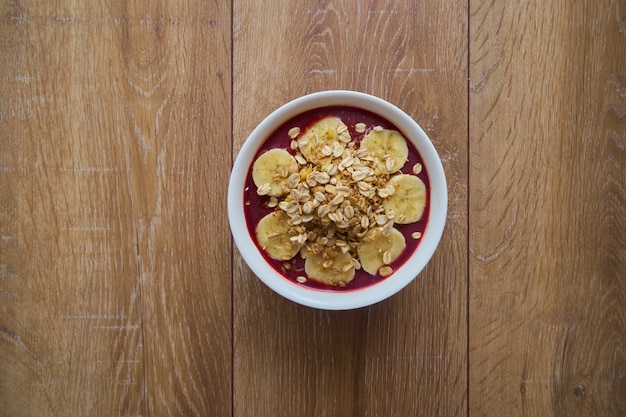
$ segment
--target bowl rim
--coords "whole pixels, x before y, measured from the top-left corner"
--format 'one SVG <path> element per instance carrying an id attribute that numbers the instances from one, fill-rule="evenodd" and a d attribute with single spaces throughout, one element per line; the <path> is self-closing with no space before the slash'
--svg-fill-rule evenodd
<path id="1" fill-rule="evenodd" d="M 443 233 L 446 220 L 448 199 L 446 179 L 442 163 L 432 142 L 421 127 L 404 111 L 385 100 L 366 93 L 348 90 L 326 90 L 302 96 L 287 102 L 273 111 L 258 124 L 246 139 L 238 153 L 232 168 L 228 187 L 227 210 L 232 236 L 239 252 L 254 274 L 271 289 L 284 297 L 301 305 L 326 310 L 350 310 L 375 304 L 397 293 L 417 277 L 433 256 Z M 413 143 L 421 156 L 430 181 L 430 214 L 421 241 L 414 252 L 391 276 L 370 286 L 350 291 L 324 291 L 308 288 L 292 282 L 281 275 L 266 261 L 248 231 L 244 210 L 244 190 L 248 173 L 256 153 L 271 133 L 294 116 L 306 111 L 329 106 L 341 106 L 354 107 L 373 112 L 388 120 L 400 129 L 404 136 Z"/>

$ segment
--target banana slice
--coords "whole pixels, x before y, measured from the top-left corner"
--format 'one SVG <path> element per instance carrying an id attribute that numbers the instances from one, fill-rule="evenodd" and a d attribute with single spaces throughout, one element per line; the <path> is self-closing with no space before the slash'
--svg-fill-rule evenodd
<path id="1" fill-rule="evenodd" d="M 256 236 L 259 246 L 272 258 L 278 260 L 288 260 L 293 258 L 299 251 L 302 246 L 297 239 L 297 234 L 290 232 L 291 228 L 287 221 L 288 217 L 284 212 L 276 211 L 267 215 L 260 220 L 256 228 Z"/>
<path id="2" fill-rule="evenodd" d="M 338 254 L 329 257 L 325 259 L 322 254 L 310 255 L 305 259 L 305 271 L 310 279 L 324 284 L 336 286 L 344 286 L 354 278 L 355 274 L 355 268 L 350 254 L 339 251 Z"/>
<path id="3" fill-rule="evenodd" d="M 298 172 L 298 165 L 294 157 L 288 152 L 282 149 L 272 149 L 259 156 L 253 164 L 252 175 L 255 185 L 260 188 L 269 186 L 269 192 L 266 188 L 265 194 L 277 197 L 285 194 L 287 190 L 285 186 L 288 177 L 293 173 Z"/>
<path id="4" fill-rule="evenodd" d="M 405 138 L 398 132 L 394 130 L 384 129 L 373 129 L 365 136 L 361 142 L 361 148 L 366 149 L 369 154 L 375 157 L 375 161 L 379 171 L 383 173 L 393 173 L 398 171 L 403 167 L 407 160 L 408 156 L 408 147 Z"/>
<path id="5" fill-rule="evenodd" d="M 427 194 L 426 187 L 422 180 L 415 176 L 406 174 L 401 174 L 391 178 L 388 183 L 395 190 L 393 195 L 383 200 L 383 206 L 387 214 L 391 212 L 395 212 L 394 222 L 400 224 L 408 224 L 420 220 L 423 214 L 426 203 Z"/>
<path id="6" fill-rule="evenodd" d="M 328 116 L 321 119 L 308 128 L 298 139 L 299 150 L 309 162 L 316 163 L 330 155 L 329 150 L 334 151 L 337 142 L 344 149 L 347 143 L 351 141 L 347 126 L 338 118 L 332 116 Z"/>
<path id="7" fill-rule="evenodd" d="M 397 259 L 406 247 L 405 239 L 401 232 L 393 227 L 389 236 L 385 236 L 381 228 L 375 228 L 370 231 L 359 248 L 358 253 L 362 269 L 374 276 L 382 266 L 390 264 Z"/>

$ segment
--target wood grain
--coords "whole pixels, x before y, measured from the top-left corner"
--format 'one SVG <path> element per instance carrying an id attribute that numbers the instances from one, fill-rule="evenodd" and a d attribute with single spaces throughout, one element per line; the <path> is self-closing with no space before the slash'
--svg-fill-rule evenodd
<path id="1" fill-rule="evenodd" d="M 626 0 L 555 0 L 551 2 L 490 0 L 294 1 L 82 1 L 7 0 L 0 3 L 0 416 L 415 416 L 626 416 Z M 448 217 L 442 243 L 426 270 L 398 295 L 368 308 L 330 313 L 298 306 L 273 293 L 252 274 L 232 245 L 226 215 L 226 189 L 232 160 L 255 125 L 279 105 L 309 92 L 342 88 L 372 93 L 401 107 L 425 129 L 442 157 L 450 194 Z"/>
<path id="2" fill-rule="evenodd" d="M 626 3 L 622 1 L 576 2 L 565 1 L 537 2 L 471 1 L 470 16 L 470 343 L 470 415 L 491 416 L 506 410 L 510 416 L 622 416 L 626 414 L 626 217 L 626 29 Z"/>
<path id="3" fill-rule="evenodd" d="M 223 201 L 213 196 L 225 194 L 231 153 L 230 128 L 230 8 L 202 2 L 81 2 L 14 1 L 1 3 L 1 49 L 0 229 L 1 233 L 0 316 L 0 414 L 9 416 L 52 415 L 228 415 L 231 410 L 231 334 L 230 239 Z"/>
<path id="4" fill-rule="evenodd" d="M 392 415 L 466 415 L 467 185 L 467 27 L 465 2 L 455 1 L 446 3 L 397 1 L 389 2 L 287 2 L 261 1 L 257 2 L 235 2 L 233 14 L 234 128 L 235 153 L 255 125 L 279 105 L 304 94 L 327 89 L 352 89 L 374 94 L 397 104 L 423 125 L 443 157 L 451 191 L 450 218 L 441 246 L 429 267 L 417 280 L 399 294 L 373 307 L 345 312 L 328 312 L 300 307 L 271 292 L 247 268 L 236 251 L 234 269 L 234 414 L 238 416 L 261 415 L 299 416 Z"/>

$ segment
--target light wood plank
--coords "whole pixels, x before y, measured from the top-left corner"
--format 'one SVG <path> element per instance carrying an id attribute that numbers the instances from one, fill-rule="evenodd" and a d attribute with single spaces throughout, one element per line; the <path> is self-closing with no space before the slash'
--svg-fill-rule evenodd
<path id="1" fill-rule="evenodd" d="M 56 2 L 34 1 L 2 3 L 1 48 L 0 229 L 1 233 L 0 306 L 0 407 L 2 415 L 229 415 L 231 410 L 231 250 L 225 203 L 218 195 L 225 195 L 231 154 L 230 125 L 230 6 L 201 2 Z"/>
<path id="2" fill-rule="evenodd" d="M 247 268 L 235 251 L 234 312 L 234 415 L 336 416 L 355 415 L 466 415 L 467 178 L 467 11 L 463 2 L 364 2 L 242 1 L 234 2 L 234 129 L 235 153 L 255 125 L 280 104 L 304 94 L 327 89 L 353 89 L 375 94 L 403 108 L 425 128 L 441 154 L 448 177 L 451 194 L 449 222 L 440 248 L 430 265 L 413 284 L 394 297 L 375 306 L 349 312 L 325 312 L 298 306 L 269 291 Z"/>
<path id="3" fill-rule="evenodd" d="M 510 415 L 527 416 L 620 416 L 626 414 L 626 307 L 626 121 L 624 117 L 626 106 L 626 3 L 622 1 L 589 1 L 517 2 L 472 0 L 470 23 L 470 252 L 470 415 L 491 416 L 506 410 Z"/>

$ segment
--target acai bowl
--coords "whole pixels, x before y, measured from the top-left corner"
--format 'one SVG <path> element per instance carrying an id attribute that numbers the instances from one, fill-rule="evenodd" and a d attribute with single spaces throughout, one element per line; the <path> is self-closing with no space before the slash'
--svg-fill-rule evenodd
<path id="1" fill-rule="evenodd" d="M 244 143 L 234 163 L 228 190 L 228 216 L 235 244 L 251 270 L 271 289 L 290 300 L 309 307 L 331 310 L 346 310 L 372 305 L 395 294 L 416 278 L 431 258 L 441 238 L 447 214 L 447 187 L 441 161 L 431 141 L 417 123 L 399 108 L 377 97 L 354 91 L 333 90 L 306 95 L 281 106 L 264 119 L 252 132 Z"/>

